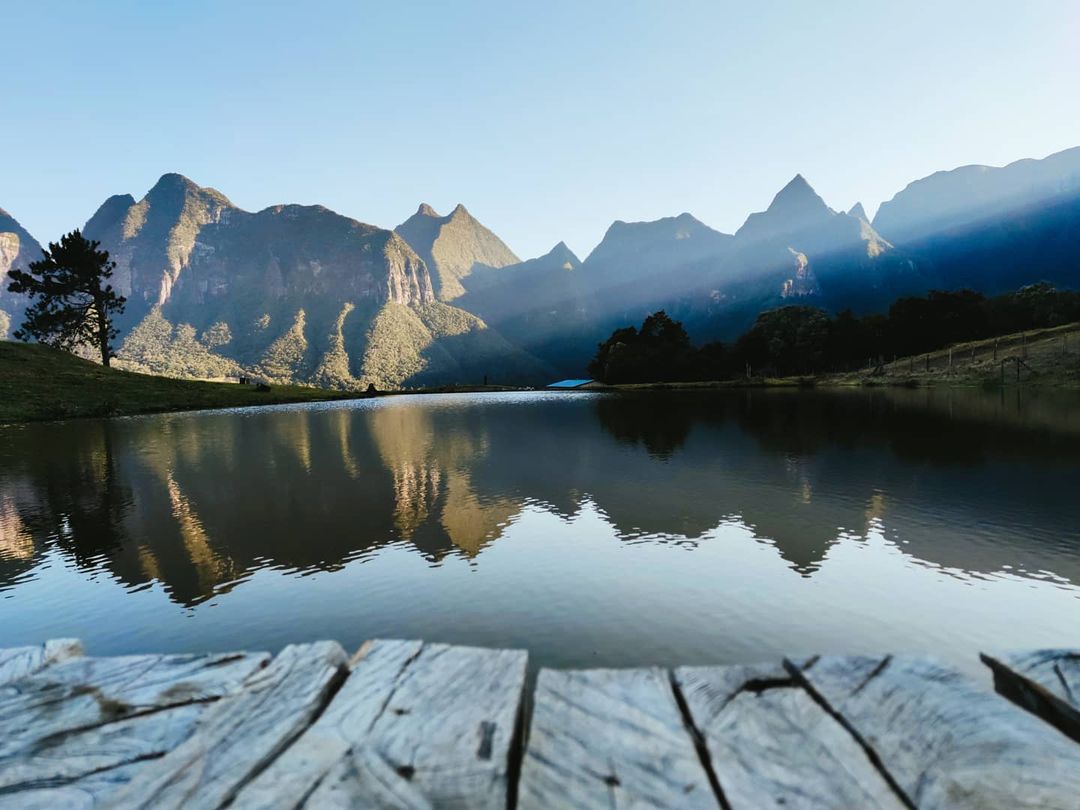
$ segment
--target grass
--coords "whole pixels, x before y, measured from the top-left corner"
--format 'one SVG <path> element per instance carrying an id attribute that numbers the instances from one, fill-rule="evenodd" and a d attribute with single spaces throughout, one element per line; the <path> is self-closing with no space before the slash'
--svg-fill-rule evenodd
<path id="1" fill-rule="evenodd" d="M 62 351 L 43 346 L 0 341 L 0 423 L 22 422 L 79 417 L 93 417 L 343 399 L 357 396 L 349 393 L 294 385 L 273 385 L 265 392 L 252 385 L 193 381 L 154 376 L 104 367 Z"/>
<path id="2" fill-rule="evenodd" d="M 799 377 L 736 379 L 715 381 L 627 384 L 608 386 L 613 390 L 696 390 L 756 387 L 839 387 L 873 385 L 908 387 L 940 386 L 955 387 L 999 387 L 1002 383 L 1002 361 L 1005 361 L 1004 383 L 1080 389 L 1080 324 L 1074 323 L 1056 327 L 1029 331 L 962 343 L 926 354 L 900 358 L 874 369 Z M 1015 358 L 1021 358 L 1020 374 L 1017 380 Z"/>
<path id="3" fill-rule="evenodd" d="M 901 358 L 875 369 L 830 376 L 823 383 L 838 385 L 850 384 L 861 385 L 870 384 L 918 386 L 936 385 L 957 386 L 999 386 L 1003 382 L 1001 361 L 1005 361 L 1004 383 L 1008 385 L 1017 383 L 1070 388 L 1080 387 L 1080 323 L 1059 326 L 961 343 L 927 354 Z M 1019 380 L 1016 374 L 1015 358 L 1021 359 Z"/>

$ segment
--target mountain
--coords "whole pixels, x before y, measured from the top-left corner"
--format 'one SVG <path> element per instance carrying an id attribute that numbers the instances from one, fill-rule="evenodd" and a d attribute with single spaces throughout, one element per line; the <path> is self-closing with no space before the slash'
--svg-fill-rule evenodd
<path id="1" fill-rule="evenodd" d="M 874 228 L 895 243 L 905 243 L 968 226 L 1018 210 L 1025 210 L 1080 195 L 1080 146 L 1039 159 L 1020 160 L 1002 167 L 970 165 L 936 173 L 913 182 L 880 207 L 873 221 Z"/>
<path id="2" fill-rule="evenodd" d="M 870 224 L 870 221 L 861 202 L 857 202 L 848 212 L 848 215 L 856 218 L 865 223 Z"/>
<path id="3" fill-rule="evenodd" d="M 1067 288 L 1080 286 L 1080 146 L 1039 160 L 1020 160 L 1004 167 L 966 166 L 934 174 L 911 183 L 881 207 L 873 223 L 923 266 L 931 269 L 940 287 L 948 289 L 969 288 L 992 296 L 1041 280 Z"/>
<path id="4" fill-rule="evenodd" d="M 181 376 L 218 377 L 247 372 L 274 382 L 295 381 L 350 389 L 372 383 L 380 387 L 479 379 L 489 373 L 497 380 L 535 372 L 539 365 L 469 313 L 437 301 L 426 263 L 394 232 L 353 220 L 320 206 L 277 205 L 252 214 L 236 207 L 221 193 L 168 173 L 138 202 L 125 195 L 109 198 L 85 226 L 87 236 L 101 241 L 117 263 L 115 285 L 129 300 L 119 358 L 130 367 Z"/>
<path id="5" fill-rule="evenodd" d="M 832 210 L 801 175 L 796 176 L 776 194 L 766 210 L 750 215 L 734 236 L 718 232 L 687 213 L 648 222 L 613 222 L 598 245 L 580 265 L 562 244 L 541 258 L 497 270 L 479 269 L 463 282 L 467 292 L 454 302 L 484 319 L 506 337 L 565 375 L 580 374 L 596 347 L 614 328 L 641 322 L 646 315 L 660 309 L 683 321 L 695 340 L 734 339 L 750 325 L 761 310 L 796 301 L 831 308 L 853 307 L 862 311 L 889 305 L 898 293 L 924 291 L 930 282 L 914 264 L 873 229 L 859 205 L 850 214 Z"/>
<path id="6" fill-rule="evenodd" d="M 797 174 L 775 196 L 765 211 L 750 214 L 744 224 L 736 233 L 736 238 L 744 243 L 751 243 L 793 234 L 812 233 L 816 228 L 828 227 L 834 220 L 835 213 L 813 189 L 801 174 Z"/>
<path id="7" fill-rule="evenodd" d="M 448 216 L 441 216 L 425 203 L 420 206 L 415 214 L 394 229 L 424 261 L 432 273 L 435 291 L 440 301 L 451 301 L 464 294 L 463 280 L 481 268 L 499 268 L 519 264 L 521 260 L 493 233 L 472 216 L 463 205 L 458 204 Z"/>
<path id="8" fill-rule="evenodd" d="M 557 376 L 581 373 L 580 355 L 583 347 L 590 352 L 596 340 L 593 304 L 586 286 L 581 261 L 563 241 L 543 256 L 499 269 L 486 267 L 478 270 L 463 281 L 467 292 L 454 303 L 477 315 L 526 352 L 543 358 Z"/>
<path id="9" fill-rule="evenodd" d="M 126 194 L 109 197 L 85 225 L 86 236 L 100 240 L 118 264 L 113 284 L 130 300 L 118 324 L 122 332 L 121 360 L 134 368 L 181 376 L 230 376 L 244 372 L 275 381 L 299 381 L 350 388 L 372 382 L 379 387 L 477 381 L 537 383 L 581 374 L 598 341 L 661 308 L 684 323 L 695 341 L 735 339 L 762 310 L 796 302 L 831 310 L 884 311 L 897 297 L 965 286 L 990 295 L 1045 279 L 1063 287 L 1080 287 L 1080 158 L 1080 148 L 999 168 L 968 166 L 914 181 L 881 207 L 872 222 L 859 202 L 846 212 L 833 210 L 802 175 L 796 175 L 732 235 L 714 230 L 688 213 L 646 222 L 615 221 L 583 262 L 562 242 L 538 258 L 523 261 L 461 205 L 443 217 L 426 204 L 393 231 L 356 221 L 319 206 L 278 205 L 253 213 L 238 209 L 224 194 L 175 174 L 165 174 L 140 201 Z M 7 215 L 0 213 L 0 277 L 36 255 L 41 247 Z M 24 305 L 0 290 L 0 327 Z"/>
<path id="10" fill-rule="evenodd" d="M 214 189 L 201 187 L 179 174 L 170 173 L 163 176 L 138 203 L 129 195 L 119 195 L 108 198 L 82 229 L 86 238 L 100 241 L 116 264 L 113 279 L 113 286 L 128 299 L 125 313 L 118 322 L 123 330 L 139 322 L 153 307 L 163 305 L 169 300 L 173 287 L 187 263 L 202 226 L 219 221 L 224 212 L 235 209 L 226 197 Z"/>
<path id="11" fill-rule="evenodd" d="M 712 268 L 711 287 L 704 296 L 671 309 L 686 320 L 691 333 L 700 340 L 733 339 L 748 328 L 761 310 L 796 302 L 831 309 L 852 308 L 865 312 L 888 305 L 897 295 L 925 290 L 929 282 L 920 269 L 872 228 L 859 204 L 848 213 L 832 210 L 802 175 L 797 175 L 776 194 L 766 210 L 750 214 L 742 227 L 737 230 L 727 256 Z"/>
<path id="12" fill-rule="evenodd" d="M 936 286 L 945 289 L 972 289 L 987 295 L 997 295 L 1037 282 L 1047 282 L 1064 289 L 1080 288 L 1080 192 L 1073 196 L 1061 196 L 997 214 L 983 217 L 976 222 L 960 225 L 903 243 L 902 248 L 939 280 Z"/>
<path id="13" fill-rule="evenodd" d="M 27 270 L 29 263 L 42 257 L 42 246 L 7 212 L 0 208 L 0 340 L 8 337 L 10 333 L 20 325 L 26 304 L 23 296 L 16 296 L 7 291 L 8 280 L 7 275 L 12 268 Z"/>
<path id="14" fill-rule="evenodd" d="M 583 265 L 589 291 L 596 298 L 599 311 L 610 317 L 628 317 L 657 301 L 670 300 L 698 289 L 708 276 L 708 271 L 702 272 L 703 266 L 726 255 L 733 241 L 732 236 L 712 229 L 687 212 L 677 216 L 644 222 L 615 221 L 608 229 L 599 245 L 589 254 Z"/>

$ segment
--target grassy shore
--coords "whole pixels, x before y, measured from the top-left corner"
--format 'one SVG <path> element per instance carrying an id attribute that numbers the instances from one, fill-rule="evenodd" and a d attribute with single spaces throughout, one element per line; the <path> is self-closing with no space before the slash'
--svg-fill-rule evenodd
<path id="1" fill-rule="evenodd" d="M 872 384 L 922 386 L 932 385 L 965 386 L 1031 385 L 1073 388 L 1080 387 L 1080 324 L 1073 323 L 1057 327 L 999 336 L 982 340 L 959 343 L 931 353 L 898 359 L 879 366 L 845 374 L 831 375 L 824 381 L 835 385 L 856 384 Z"/>
<path id="2" fill-rule="evenodd" d="M 357 396 L 349 393 L 299 386 L 270 386 L 269 391 L 259 391 L 256 386 L 172 379 L 107 368 L 62 351 L 42 346 L 0 341 L 0 423 L 23 422 L 78 417 L 92 417 L 342 399 Z"/>

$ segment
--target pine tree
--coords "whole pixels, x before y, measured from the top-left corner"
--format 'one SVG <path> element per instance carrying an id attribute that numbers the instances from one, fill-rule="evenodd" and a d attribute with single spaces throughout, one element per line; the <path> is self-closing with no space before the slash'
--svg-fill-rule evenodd
<path id="1" fill-rule="evenodd" d="M 29 264 L 29 273 L 13 268 L 8 275 L 11 281 L 9 292 L 26 295 L 34 302 L 26 310 L 24 323 L 14 333 L 15 338 L 25 341 L 33 340 L 69 351 L 81 345 L 93 345 L 100 351 L 102 364 L 108 367 L 114 354 L 111 344 L 118 335 L 111 318 L 123 311 L 126 299 L 115 292 L 109 281 L 115 267 L 107 251 L 98 251 L 99 242 L 87 240 L 78 229 L 63 236 L 59 243 L 50 243 L 41 260 Z"/>

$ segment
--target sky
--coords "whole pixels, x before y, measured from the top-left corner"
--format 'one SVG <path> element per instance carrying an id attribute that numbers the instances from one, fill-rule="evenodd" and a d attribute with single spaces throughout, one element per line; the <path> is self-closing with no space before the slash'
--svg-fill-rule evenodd
<path id="1" fill-rule="evenodd" d="M 83 224 L 108 195 L 127 192 L 139 199 L 164 172 L 178 171 L 250 211 L 281 203 L 320 204 L 362 221 L 393 228 L 425 201 L 444 214 L 460 201 L 524 258 L 541 255 L 562 239 L 584 258 L 612 222 L 655 219 L 688 211 L 713 227 L 732 233 L 798 172 L 837 210 L 861 200 L 870 212 L 917 177 L 968 163 L 1000 164 L 1080 145 L 1080 3 L 1076 0 L 788 1 L 586 0 L 416 2 L 191 0 L 185 2 L 5 0 L 0 103 L 0 204 L 43 243 Z"/>

